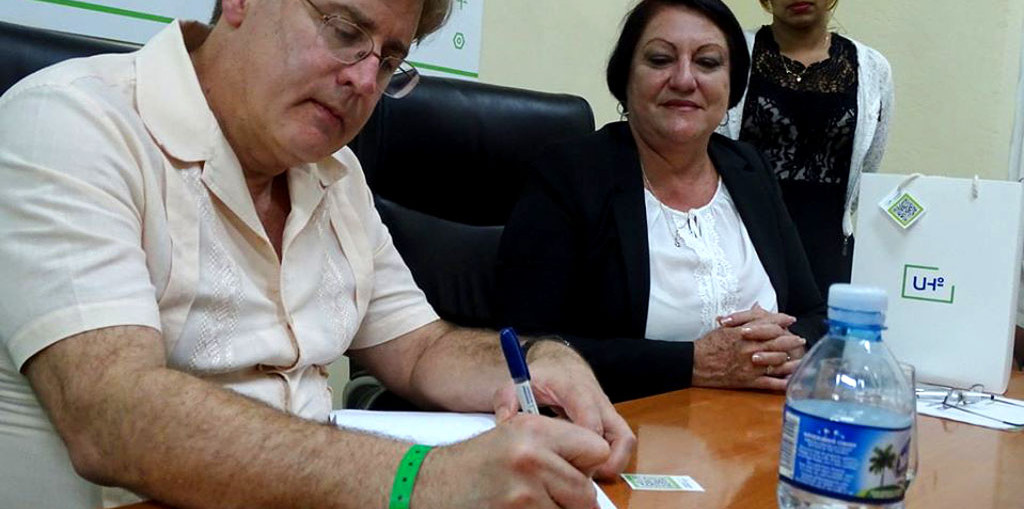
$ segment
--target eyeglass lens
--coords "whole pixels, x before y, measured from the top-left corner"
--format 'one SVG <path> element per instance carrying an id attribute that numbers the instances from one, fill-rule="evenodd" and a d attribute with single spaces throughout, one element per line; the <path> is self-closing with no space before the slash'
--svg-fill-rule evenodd
<path id="1" fill-rule="evenodd" d="M 359 26 L 347 20 L 337 17 L 333 17 L 325 20 L 321 32 L 328 47 L 336 59 L 346 64 L 354 64 L 368 57 L 373 51 L 373 42 L 370 36 Z M 385 87 L 383 93 L 389 97 L 400 98 L 408 94 L 419 81 L 418 71 L 404 60 L 396 57 L 381 57 L 377 78 L 378 84 Z"/>

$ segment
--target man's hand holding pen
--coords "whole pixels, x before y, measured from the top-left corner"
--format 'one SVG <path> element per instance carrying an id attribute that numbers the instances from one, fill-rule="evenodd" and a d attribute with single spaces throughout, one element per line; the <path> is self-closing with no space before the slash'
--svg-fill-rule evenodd
<path id="1" fill-rule="evenodd" d="M 548 407 L 576 425 L 591 431 L 606 442 L 610 448 L 606 459 L 591 472 L 597 477 L 604 479 L 614 478 L 625 466 L 635 446 L 636 438 L 623 418 L 619 415 L 605 395 L 587 363 L 570 347 L 559 341 L 538 341 L 529 351 L 529 366 L 526 374 L 537 404 Z M 513 418 L 521 404 L 513 384 L 500 389 L 495 398 L 495 413 L 499 424 Z M 518 339 L 512 329 L 503 329 L 502 334 L 505 342 L 519 344 Z"/>

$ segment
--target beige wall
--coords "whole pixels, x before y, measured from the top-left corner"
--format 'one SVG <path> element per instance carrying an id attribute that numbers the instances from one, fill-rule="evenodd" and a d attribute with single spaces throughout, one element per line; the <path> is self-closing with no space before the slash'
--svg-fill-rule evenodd
<path id="1" fill-rule="evenodd" d="M 632 0 L 485 0 L 480 70 L 481 81 L 546 91 L 574 93 L 585 97 L 593 107 L 598 126 L 617 118 L 614 101 L 604 85 L 604 66 L 618 32 L 619 24 Z"/>
<path id="2" fill-rule="evenodd" d="M 916 172 L 962 176 L 978 174 L 984 178 L 1005 179 L 1009 173 L 1010 150 L 1017 99 L 1024 25 L 1024 0 L 841 0 L 833 24 L 840 33 L 847 34 L 881 51 L 889 59 L 894 71 L 897 107 L 882 171 L 902 173 Z M 484 11 L 484 37 L 480 69 L 481 81 L 513 86 L 582 95 L 592 104 L 598 125 L 617 119 L 615 103 L 603 84 L 603 70 L 620 22 L 632 0 L 487 0 Z M 770 21 L 755 0 L 724 0 L 734 9 L 743 25 L 752 28 Z"/>

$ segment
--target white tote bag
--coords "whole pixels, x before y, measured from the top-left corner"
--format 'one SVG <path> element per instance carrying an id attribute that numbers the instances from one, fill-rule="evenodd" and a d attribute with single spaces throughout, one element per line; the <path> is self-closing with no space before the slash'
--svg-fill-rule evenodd
<path id="1" fill-rule="evenodd" d="M 1022 188 L 1021 183 L 924 176 L 864 174 L 861 180 L 851 281 L 885 288 L 889 295 L 888 329 L 883 337 L 897 358 L 915 365 L 919 381 L 963 388 L 982 383 L 984 391 L 1004 393 L 1009 380 L 1021 264 Z"/>

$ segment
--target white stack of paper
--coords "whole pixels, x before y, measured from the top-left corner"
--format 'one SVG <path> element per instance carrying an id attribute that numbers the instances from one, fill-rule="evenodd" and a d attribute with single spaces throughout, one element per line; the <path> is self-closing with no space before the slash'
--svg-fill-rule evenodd
<path id="1" fill-rule="evenodd" d="M 365 431 L 411 442 L 427 445 L 446 445 L 470 439 L 495 427 L 494 414 L 470 414 L 439 412 L 405 412 L 346 410 L 336 410 L 331 413 L 331 422 L 340 427 Z M 595 483 L 599 509 L 617 509 L 613 503 Z"/>

